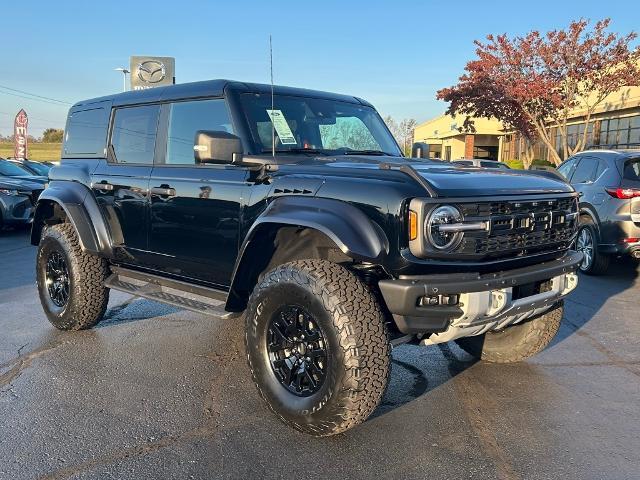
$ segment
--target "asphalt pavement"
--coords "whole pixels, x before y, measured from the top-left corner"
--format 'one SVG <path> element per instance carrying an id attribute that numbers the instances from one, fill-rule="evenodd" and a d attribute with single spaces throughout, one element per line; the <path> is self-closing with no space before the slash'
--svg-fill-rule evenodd
<path id="1" fill-rule="evenodd" d="M 0 479 L 82 479 L 345 478 L 384 478 L 617 479 L 640 478 L 640 270 L 634 262 L 616 262 L 605 277 L 581 277 L 579 289 L 568 299 L 561 331 L 550 347 L 537 357 L 517 365 L 479 364 L 451 343 L 432 347 L 402 346 L 394 349 L 391 383 L 381 406 L 365 424 L 336 437 L 316 439 L 289 429 L 267 410 L 251 381 L 244 357 L 242 319 L 217 319 L 113 292 L 106 319 L 93 330 L 69 333 L 57 331 L 47 322 L 39 303 L 34 276 L 35 248 L 29 245 L 26 232 L 0 231 Z"/>

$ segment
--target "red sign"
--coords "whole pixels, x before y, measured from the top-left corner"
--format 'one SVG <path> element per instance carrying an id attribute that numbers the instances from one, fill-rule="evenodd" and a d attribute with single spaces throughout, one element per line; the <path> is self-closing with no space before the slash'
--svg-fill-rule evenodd
<path id="1" fill-rule="evenodd" d="M 21 109 L 15 117 L 14 130 L 14 142 L 15 146 L 14 151 L 14 157 L 18 159 L 27 159 L 27 134 L 28 118 L 24 109 Z"/>

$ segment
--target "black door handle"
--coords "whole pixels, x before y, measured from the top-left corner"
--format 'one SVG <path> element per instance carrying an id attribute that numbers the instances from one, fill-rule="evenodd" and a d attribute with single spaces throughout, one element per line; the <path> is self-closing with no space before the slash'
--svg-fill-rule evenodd
<path id="1" fill-rule="evenodd" d="M 103 182 L 95 183 L 92 184 L 92 188 L 97 189 L 95 190 L 109 191 L 113 191 L 114 187 L 113 185 L 104 181 Z"/>
<path id="2" fill-rule="evenodd" d="M 176 192 L 174 188 L 168 187 L 153 187 L 149 190 L 152 195 L 165 196 L 176 196 Z"/>

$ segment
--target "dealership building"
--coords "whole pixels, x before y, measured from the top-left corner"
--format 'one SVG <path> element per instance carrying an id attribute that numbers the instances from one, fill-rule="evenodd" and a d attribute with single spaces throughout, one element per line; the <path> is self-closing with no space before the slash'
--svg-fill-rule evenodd
<path id="1" fill-rule="evenodd" d="M 453 116 L 442 115 L 417 126 L 414 131 L 414 141 L 429 145 L 429 157 L 443 159 L 448 161 L 461 158 L 476 158 L 499 159 L 500 138 L 504 133 L 504 129 L 501 123 L 494 119 L 479 118 L 474 120 L 475 133 L 471 134 L 460 132 L 466 117 L 462 115 Z"/>
<path id="2" fill-rule="evenodd" d="M 520 159 L 525 150 L 524 140 L 517 134 L 505 130 L 501 123 L 494 119 L 474 119 L 475 133 L 465 133 L 460 131 L 465 119 L 464 115 L 453 116 L 443 115 L 416 126 L 414 134 L 414 141 L 429 144 L 429 157 L 449 160 L 463 158 L 484 158 L 504 161 L 509 160 Z M 587 148 L 600 148 L 619 149 L 640 148 L 640 87 L 627 87 L 614 94 L 610 95 L 592 115 L 588 127 Z M 584 131 L 585 111 L 573 111 L 568 122 L 568 146 L 574 146 Z M 550 160 L 548 149 L 541 141 L 535 147 L 534 158 Z M 561 136 L 554 128 L 552 133 L 557 151 L 562 154 Z"/>

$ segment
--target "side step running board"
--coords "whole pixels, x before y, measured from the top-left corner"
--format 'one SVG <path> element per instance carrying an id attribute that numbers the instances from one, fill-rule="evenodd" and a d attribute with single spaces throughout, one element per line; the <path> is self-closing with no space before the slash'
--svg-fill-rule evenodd
<path id="1" fill-rule="evenodd" d="M 225 315 L 224 304 L 227 297 L 227 292 L 167 278 L 147 273 L 119 267 L 111 267 L 112 274 L 105 281 L 106 287 L 149 299 L 205 314 L 218 316 Z"/>

